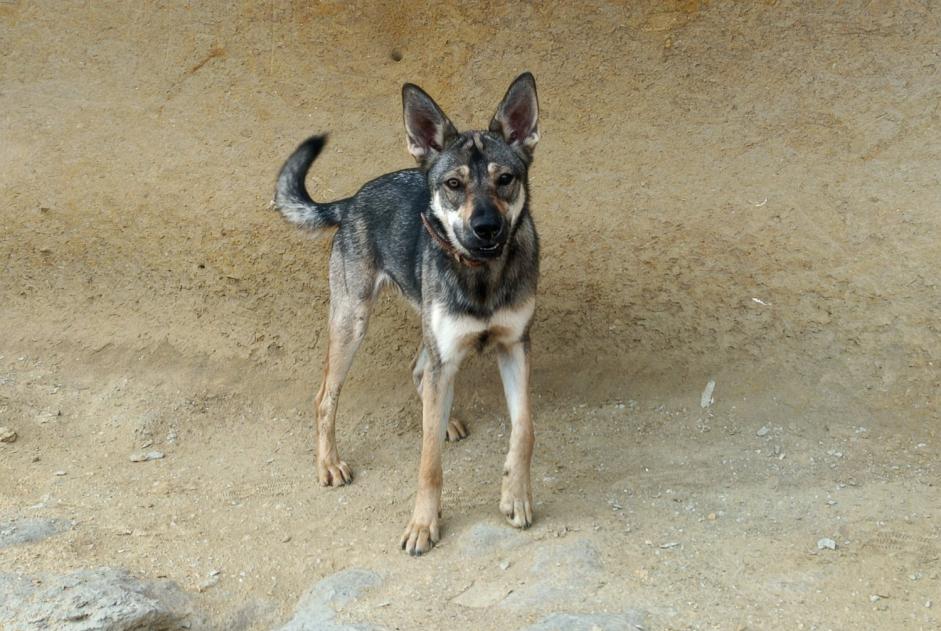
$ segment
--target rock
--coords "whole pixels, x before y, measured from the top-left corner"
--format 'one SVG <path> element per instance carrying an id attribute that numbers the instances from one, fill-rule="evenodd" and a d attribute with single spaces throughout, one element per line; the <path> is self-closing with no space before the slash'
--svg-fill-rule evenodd
<path id="1" fill-rule="evenodd" d="M 506 570 L 510 567 L 511 563 L 509 560 L 504 559 L 500 562 L 499 566 L 501 570 L 505 571 Z"/>
<path id="2" fill-rule="evenodd" d="M 153 451 L 143 452 L 135 452 L 131 454 L 129 458 L 131 462 L 142 462 L 161 459 L 165 457 L 165 453 L 154 450 Z"/>
<path id="3" fill-rule="evenodd" d="M 15 545 L 37 542 L 70 529 L 72 524 L 68 521 L 57 519 L 33 518 L 17 518 L 0 522 L 0 549 Z"/>
<path id="4" fill-rule="evenodd" d="M 205 621 L 193 611 L 187 595 L 174 582 L 139 579 L 124 570 L 104 568 L 77 571 L 66 575 L 49 575 L 34 577 L 0 572 L 0 594 L 5 595 L 0 601 L 0 629 L 67 629 L 71 631 L 135 631 L 141 629 L 156 631 L 168 631 L 180 629 L 205 629 Z"/>
<path id="5" fill-rule="evenodd" d="M 583 602 L 594 584 L 607 579 L 597 548 L 589 540 L 581 539 L 573 541 L 561 543 L 538 550 L 529 571 L 536 581 L 516 589 L 501 602 L 500 606 L 515 609 L 541 609 L 551 607 L 577 606 Z"/>
<path id="6" fill-rule="evenodd" d="M 11 443 L 15 442 L 18 436 L 16 432 L 10 428 L 4 426 L 0 428 L 0 443 Z"/>
<path id="7" fill-rule="evenodd" d="M 533 625 L 526 627 L 520 631 L 635 631 L 646 628 L 645 623 L 646 614 L 639 611 L 629 610 L 621 614 L 576 614 L 554 613 L 542 619 Z"/>
<path id="8" fill-rule="evenodd" d="M 379 631 L 378 627 L 365 624 L 347 624 L 336 621 L 336 610 L 356 599 L 363 591 L 379 584 L 382 579 L 374 572 L 363 569 L 348 569 L 321 580 L 305 593 L 301 598 L 290 621 L 280 628 L 280 631 Z"/>
<path id="9" fill-rule="evenodd" d="M 767 426 L 763 426 L 755 432 L 758 437 L 763 437 L 767 435 L 770 431 L 770 430 Z"/>
<path id="10" fill-rule="evenodd" d="M 476 582 L 470 587 L 451 601 L 467 608 L 483 608 L 495 605 L 504 599 L 512 590 L 505 585 L 497 583 L 482 583 Z"/>
<path id="11" fill-rule="evenodd" d="M 496 551 L 505 552 L 529 543 L 530 539 L 520 531 L 508 526 L 496 526 L 486 523 L 477 523 L 468 531 L 461 536 L 460 547 L 464 554 L 470 556 L 484 556 Z"/>
<path id="12" fill-rule="evenodd" d="M 700 403 L 702 408 L 704 409 L 710 406 L 714 403 L 713 393 L 716 386 L 716 382 L 714 380 L 710 380 L 706 385 L 701 395 L 701 399 Z"/>
<path id="13" fill-rule="evenodd" d="M 825 549 L 834 550 L 837 548 L 837 544 L 833 539 L 827 538 L 822 538 L 817 541 L 817 548 L 821 550 Z"/>

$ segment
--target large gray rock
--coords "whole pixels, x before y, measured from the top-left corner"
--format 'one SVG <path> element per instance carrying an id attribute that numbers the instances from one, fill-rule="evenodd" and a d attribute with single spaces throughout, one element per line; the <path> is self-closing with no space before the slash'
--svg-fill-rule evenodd
<path id="1" fill-rule="evenodd" d="M 557 613 L 549 615 L 533 625 L 526 627 L 520 631 L 635 631 L 639 628 L 645 628 L 645 614 L 635 611 L 629 611 L 622 614 L 571 614 Z"/>
<path id="2" fill-rule="evenodd" d="M 530 568 L 530 573 L 534 580 L 518 588 L 499 604 L 502 606 L 515 609 L 540 610 L 562 606 L 573 607 L 580 605 L 599 583 L 605 582 L 607 578 L 598 550 L 590 541 L 583 539 L 562 542 L 539 550 Z"/>
<path id="3" fill-rule="evenodd" d="M 0 521 L 0 549 L 14 545 L 36 542 L 65 531 L 71 528 L 71 522 L 59 519 L 35 518 L 14 518 Z"/>
<path id="4" fill-rule="evenodd" d="M 461 536 L 459 545 L 462 553 L 468 556 L 483 556 L 498 552 L 506 552 L 531 542 L 531 538 L 519 530 L 507 525 L 496 526 L 488 523 L 477 523 Z"/>
<path id="5" fill-rule="evenodd" d="M 18 574 L 0 573 L 0 629 L 7 631 L 30 631 L 60 629 L 68 631 L 168 631 L 203 628 L 203 620 L 194 614 L 187 595 L 172 581 L 155 581 L 136 578 L 124 570 L 104 568 L 77 571 L 67 575 L 30 577 Z"/>
<path id="6" fill-rule="evenodd" d="M 336 611 L 355 599 L 365 590 L 378 585 L 381 581 L 379 575 L 371 571 L 362 569 L 348 569 L 321 580 L 303 595 L 299 601 L 292 619 L 279 630 L 282 631 L 379 631 L 379 627 L 367 624 L 347 624 L 336 621 Z"/>

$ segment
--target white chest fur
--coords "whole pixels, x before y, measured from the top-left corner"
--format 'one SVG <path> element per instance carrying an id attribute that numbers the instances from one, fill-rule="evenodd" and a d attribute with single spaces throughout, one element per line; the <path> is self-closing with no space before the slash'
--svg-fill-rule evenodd
<path id="1" fill-rule="evenodd" d="M 520 340 L 524 334 L 531 319 L 535 308 L 535 297 L 512 307 L 498 310 L 488 319 L 481 319 L 466 315 L 455 315 L 448 313 L 444 305 L 434 304 L 431 309 L 429 322 L 438 352 L 442 362 L 458 360 L 471 348 L 478 344 L 485 336 L 488 340 L 501 344 L 510 344 Z"/>

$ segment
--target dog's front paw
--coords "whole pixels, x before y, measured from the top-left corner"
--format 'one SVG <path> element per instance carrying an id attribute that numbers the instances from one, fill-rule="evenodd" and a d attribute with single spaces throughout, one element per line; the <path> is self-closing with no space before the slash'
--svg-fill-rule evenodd
<path id="1" fill-rule="evenodd" d="M 352 469 L 343 461 L 338 459 L 324 460 L 317 461 L 318 476 L 320 484 L 325 487 L 337 487 L 349 484 L 353 481 Z"/>
<path id="2" fill-rule="evenodd" d="M 500 509 L 511 525 L 517 528 L 525 529 L 531 526 L 533 521 L 533 504 L 531 486 L 528 476 L 515 475 L 512 471 L 505 474 L 503 481 L 500 505 Z"/>
<path id="3" fill-rule="evenodd" d="M 413 517 L 403 533 L 400 542 L 400 547 L 412 556 L 420 556 L 429 551 L 440 539 L 438 523 L 438 518 L 433 518 L 425 524 L 424 520 L 420 521 Z"/>
<path id="4" fill-rule="evenodd" d="M 468 431 L 465 424 L 458 419 L 451 417 L 448 422 L 446 439 L 451 442 L 455 442 L 463 439 L 468 436 Z"/>

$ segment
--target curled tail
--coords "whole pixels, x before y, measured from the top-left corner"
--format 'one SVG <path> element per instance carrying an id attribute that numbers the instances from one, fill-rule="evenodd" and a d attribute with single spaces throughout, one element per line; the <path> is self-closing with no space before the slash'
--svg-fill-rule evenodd
<path id="1" fill-rule="evenodd" d="M 311 137 L 298 146 L 282 167 L 278 176 L 274 201 L 277 208 L 288 221 L 310 230 L 318 230 L 339 225 L 340 221 L 340 205 L 333 203 L 319 203 L 312 200 L 305 185 L 305 178 L 312 164 L 326 144 L 326 135 Z"/>

